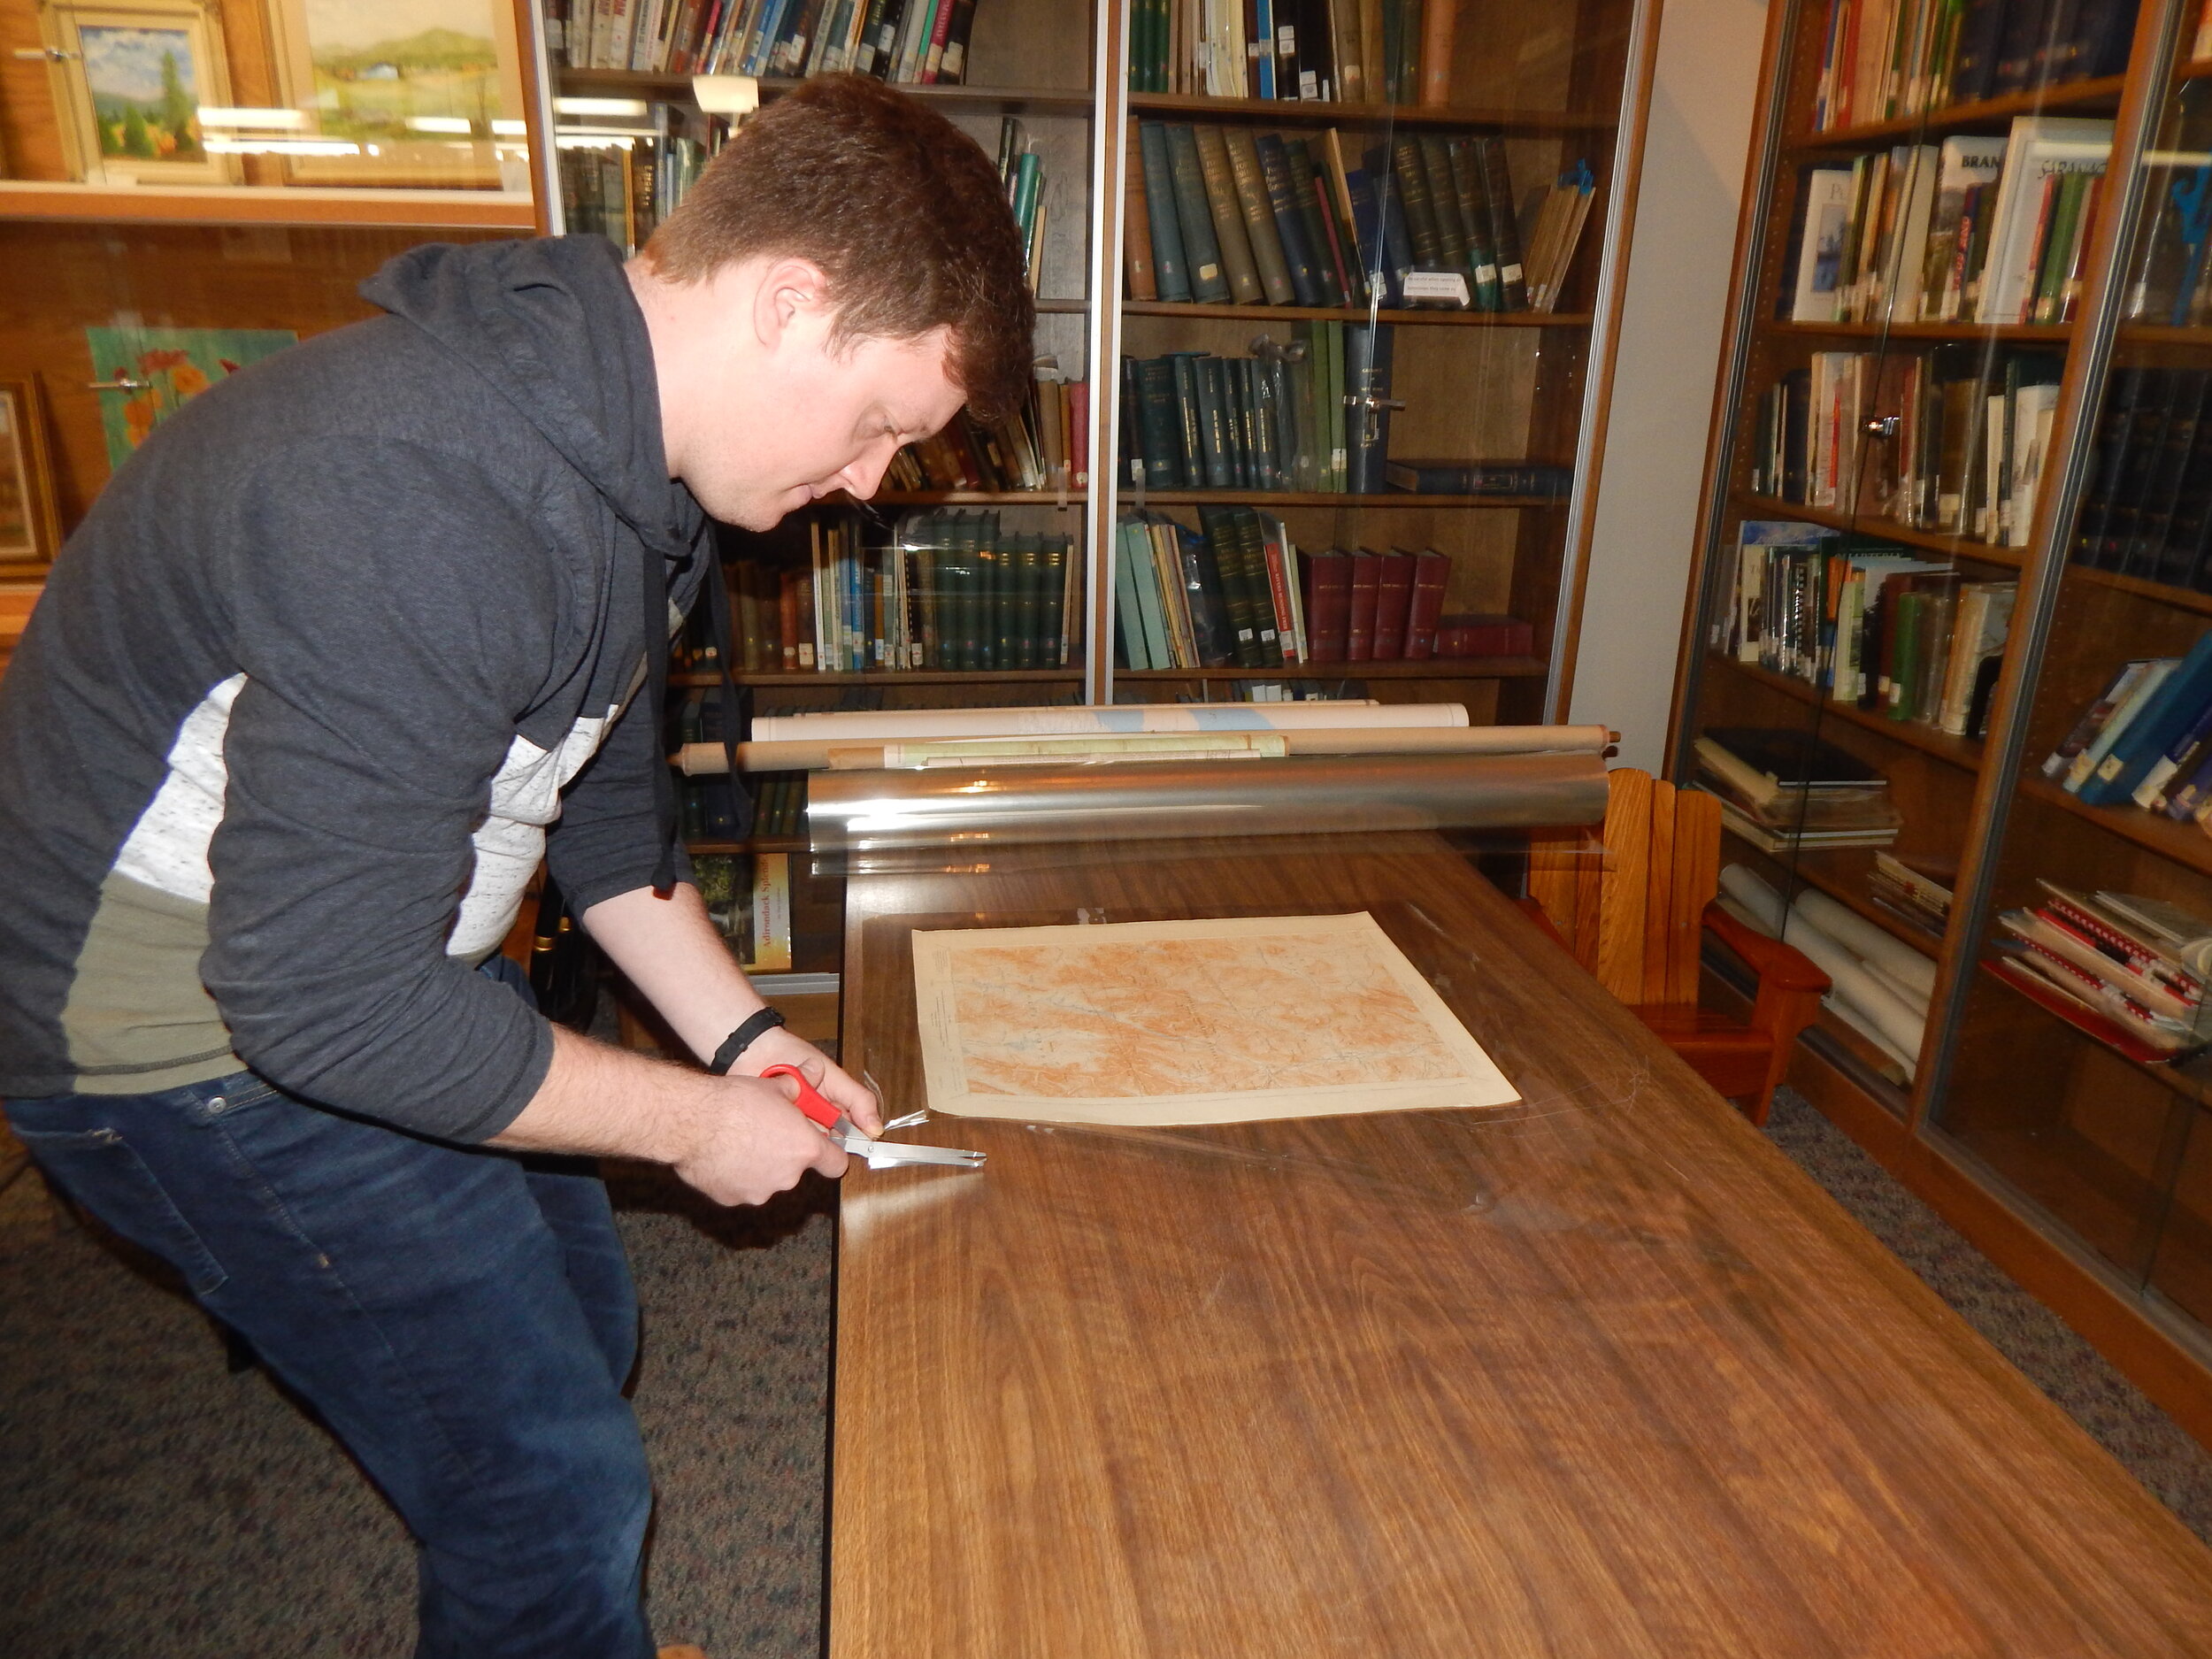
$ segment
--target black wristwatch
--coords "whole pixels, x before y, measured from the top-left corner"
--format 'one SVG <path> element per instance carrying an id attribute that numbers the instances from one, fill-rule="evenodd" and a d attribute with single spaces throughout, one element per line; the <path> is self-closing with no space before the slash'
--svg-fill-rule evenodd
<path id="1" fill-rule="evenodd" d="M 736 1027 L 718 1048 L 709 1066 L 711 1075 L 725 1076 L 742 1052 L 769 1030 L 786 1025 L 785 1018 L 772 1007 L 764 1007 Z"/>

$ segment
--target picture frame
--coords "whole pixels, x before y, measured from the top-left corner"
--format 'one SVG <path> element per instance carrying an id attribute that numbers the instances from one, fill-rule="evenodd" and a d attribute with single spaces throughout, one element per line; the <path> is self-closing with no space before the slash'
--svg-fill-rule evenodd
<path id="1" fill-rule="evenodd" d="M 65 150 L 73 176 L 84 182 L 106 185 L 164 184 L 227 185 L 237 180 L 236 157 L 209 148 L 198 118 L 200 108 L 227 106 L 230 94 L 219 19 L 196 0 L 112 0 L 109 4 L 54 0 L 41 9 L 41 26 Z"/>
<path id="2" fill-rule="evenodd" d="M 306 117 L 299 150 L 285 156 L 286 182 L 297 185 L 495 190 L 528 188 L 520 44 L 511 0 L 266 0 L 280 102 Z"/>
<path id="3" fill-rule="evenodd" d="M 62 539 L 55 479 L 47 439 L 47 411 L 39 382 L 34 378 L 0 379 L 0 578 L 44 574 L 58 553 Z"/>

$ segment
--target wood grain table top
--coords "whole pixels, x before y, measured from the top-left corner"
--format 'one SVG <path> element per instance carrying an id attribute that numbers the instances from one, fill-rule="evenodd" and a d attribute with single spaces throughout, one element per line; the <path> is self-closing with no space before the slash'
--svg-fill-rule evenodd
<path id="1" fill-rule="evenodd" d="M 844 1052 L 879 1078 L 896 1110 L 923 1104 L 909 934 L 919 928 L 1369 910 L 1518 1086 L 1519 1106 L 1124 1134 L 939 1118 L 921 1138 L 987 1150 L 983 1173 L 856 1169 L 845 1180 L 839 1249 L 828 1634 L 832 1659 L 1225 1659 L 1868 1655 L 1868 1659 L 2212 1654 L 2212 1554 L 1938 1299 L 1440 841 L 1403 838 L 1025 849 L 949 872 L 856 875 L 849 886 Z"/>

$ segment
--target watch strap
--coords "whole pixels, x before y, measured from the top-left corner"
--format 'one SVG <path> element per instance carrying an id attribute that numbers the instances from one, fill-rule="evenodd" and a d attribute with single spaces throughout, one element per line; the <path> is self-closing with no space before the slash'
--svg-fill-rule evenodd
<path id="1" fill-rule="evenodd" d="M 772 1007 L 764 1007 L 740 1025 L 718 1048 L 709 1066 L 710 1073 L 718 1076 L 726 1075 L 742 1052 L 769 1030 L 787 1025 L 784 1016 Z"/>

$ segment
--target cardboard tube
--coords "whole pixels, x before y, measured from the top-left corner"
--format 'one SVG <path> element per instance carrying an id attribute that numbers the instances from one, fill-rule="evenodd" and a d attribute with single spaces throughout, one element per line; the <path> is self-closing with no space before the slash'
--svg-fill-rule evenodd
<path id="1" fill-rule="evenodd" d="M 1010 844 L 1476 827 L 1540 827 L 1601 822 L 1609 801 L 1603 759 L 1594 753 L 1549 755 L 1309 756 L 1225 764 L 1132 762 L 1116 764 L 823 772 L 810 780 L 810 842 L 815 853 Z"/>
<path id="2" fill-rule="evenodd" d="M 1394 726 L 1290 729 L 1280 733 L 1289 755 L 1601 753 L 1612 738 L 1603 726 Z M 832 733 L 820 738 L 749 741 L 736 745 L 738 764 L 742 772 L 821 771 L 831 767 L 831 751 L 872 747 L 870 740 L 844 738 Z M 719 775 L 726 770 L 722 747 L 717 742 L 682 745 L 676 761 L 687 776 Z M 872 745 L 879 749 L 887 740 L 876 739 Z"/>

